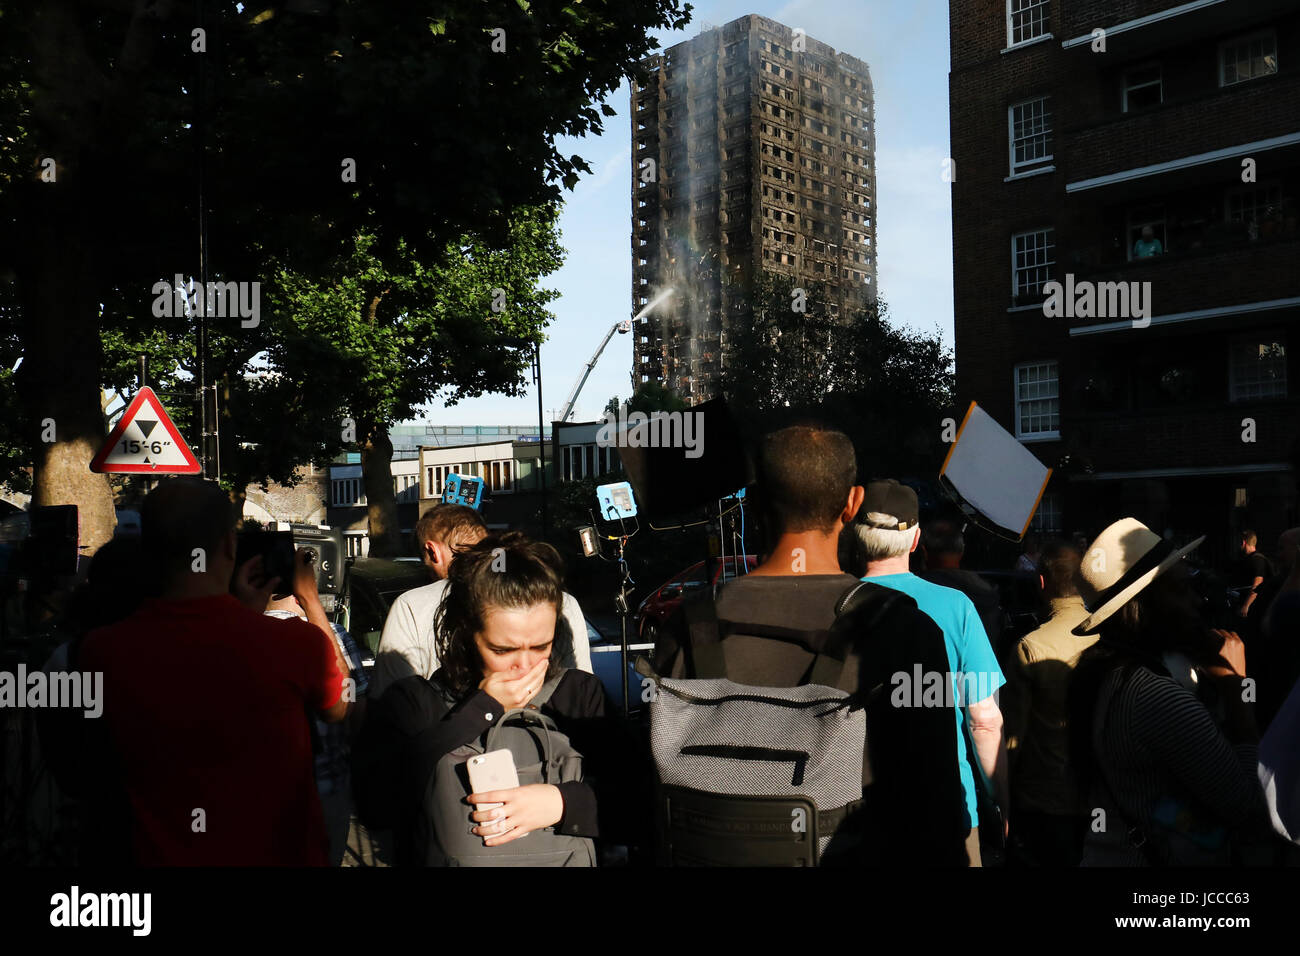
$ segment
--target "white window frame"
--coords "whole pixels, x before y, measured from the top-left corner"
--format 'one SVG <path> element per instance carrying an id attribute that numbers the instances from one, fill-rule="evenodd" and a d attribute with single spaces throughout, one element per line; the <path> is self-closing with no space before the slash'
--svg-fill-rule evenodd
<path id="1" fill-rule="evenodd" d="M 1062 494 L 1058 492 L 1045 492 L 1041 498 L 1030 525 L 1030 531 L 1042 534 L 1059 534 L 1064 531 L 1063 522 Z M 1052 519 L 1050 526 L 1046 516 L 1050 515 Z"/>
<path id="2" fill-rule="evenodd" d="M 1271 204 L 1267 202 L 1267 194 L 1275 191 L 1277 195 L 1276 204 L 1280 207 L 1285 197 L 1279 180 L 1266 180 L 1261 182 L 1235 186 L 1226 191 L 1224 201 L 1224 217 L 1226 222 L 1237 222 L 1250 223 L 1252 218 L 1256 221 L 1263 220 L 1263 214 Z M 1254 203 L 1255 216 L 1250 218 L 1244 216 L 1239 219 L 1232 218 L 1232 202 L 1235 197 L 1251 196 L 1263 194 L 1265 201 L 1262 206 L 1258 203 Z"/>
<path id="3" fill-rule="evenodd" d="M 489 490 L 494 494 L 512 494 L 514 485 L 514 470 L 515 462 L 511 459 L 495 459 L 484 463 L 485 476 Z"/>
<path id="4" fill-rule="evenodd" d="M 1286 376 L 1286 351 L 1287 345 L 1285 332 L 1263 332 L 1255 334 L 1237 337 L 1231 340 L 1228 354 L 1229 376 L 1229 403 L 1264 401 L 1287 398 L 1288 392 L 1288 384 Z M 1242 346 L 1258 346 L 1266 344 L 1265 339 L 1274 339 L 1276 344 L 1281 345 L 1283 350 L 1281 362 L 1281 391 L 1268 394 L 1254 394 L 1246 395 L 1238 394 L 1238 388 L 1262 387 L 1264 381 L 1252 382 L 1243 381 L 1238 378 L 1237 351 Z"/>
<path id="5" fill-rule="evenodd" d="M 1015 176 L 1052 163 L 1054 159 L 1054 151 L 1051 100 L 1050 94 L 1026 99 L 1012 104 L 1007 108 L 1010 175 Z M 1035 103 L 1043 103 L 1043 114 L 1046 126 L 1043 134 L 1036 134 L 1032 137 L 1026 138 L 1025 142 L 1035 142 L 1040 135 L 1045 135 L 1046 155 L 1017 162 L 1016 155 L 1017 144 L 1015 114 L 1017 109 Z"/>
<path id="6" fill-rule="evenodd" d="M 346 557 L 368 557 L 369 543 L 368 531 L 344 531 Z"/>
<path id="7" fill-rule="evenodd" d="M 1060 362 L 1054 358 L 1018 363 L 1013 367 L 1013 412 L 1016 439 L 1023 441 L 1036 441 L 1059 440 L 1060 436 L 1059 425 L 1061 413 L 1060 402 Z M 1020 399 L 1020 373 L 1025 369 L 1050 366 L 1055 369 L 1056 394 L 1047 398 L 1041 396 L 1034 398 Z M 1054 400 L 1056 404 L 1056 416 L 1058 424 L 1057 429 L 1027 432 L 1022 429 L 1021 402 Z"/>
<path id="8" fill-rule="evenodd" d="M 1049 235 L 1052 253 L 1052 257 L 1044 264 L 1047 270 L 1047 274 L 1040 285 L 1039 290 L 1041 294 L 1041 286 L 1052 279 L 1052 270 L 1056 263 L 1054 258 L 1055 248 L 1054 226 L 1046 226 L 1041 228 L 1021 231 L 1013 234 L 1011 238 L 1012 284 L 1012 296 L 1018 298 L 1022 295 L 1030 295 L 1031 293 L 1022 293 L 1020 289 L 1019 276 L 1019 269 L 1017 265 L 1017 255 L 1016 240 L 1025 236 L 1036 235 L 1041 233 Z M 1039 268 L 1043 266 L 1035 266 L 1031 268 Z"/>
<path id="9" fill-rule="evenodd" d="M 1007 45 L 1008 50 L 1052 35 L 1048 29 L 1050 4 L 1049 0 L 1007 0 L 1006 7 Z M 1041 32 L 1016 40 L 1014 17 L 1017 13 L 1024 14 L 1039 8 L 1045 8 L 1040 24 Z M 1020 4 L 1020 10 L 1012 10 L 1015 4 Z"/>
<path id="10" fill-rule="evenodd" d="M 1159 87 L 1160 94 L 1159 105 L 1163 105 L 1163 65 L 1161 61 L 1153 61 L 1131 67 L 1123 72 L 1121 79 L 1121 108 L 1124 113 L 1130 112 L 1128 98 L 1131 91 L 1146 88 L 1154 85 Z M 1159 77 L 1153 82 L 1145 82 L 1134 85 L 1129 82 L 1130 76 L 1135 73 L 1148 70 L 1153 68 L 1159 70 Z"/>
<path id="11" fill-rule="evenodd" d="M 332 500 L 335 507 L 351 507 L 367 504 L 363 491 L 361 479 L 356 477 L 332 479 L 331 483 L 332 489 Z"/>
<path id="12" fill-rule="evenodd" d="M 1277 75 L 1279 66 L 1278 61 L 1277 36 L 1275 28 L 1268 28 L 1230 38 L 1218 44 L 1217 54 L 1219 87 L 1222 88 L 1257 79 L 1266 76 Z M 1230 82 L 1225 80 L 1225 54 L 1230 48 L 1239 47 L 1261 38 L 1269 38 L 1272 42 L 1272 54 L 1275 70 L 1271 73 L 1264 73 L 1243 78 L 1239 77 Z"/>

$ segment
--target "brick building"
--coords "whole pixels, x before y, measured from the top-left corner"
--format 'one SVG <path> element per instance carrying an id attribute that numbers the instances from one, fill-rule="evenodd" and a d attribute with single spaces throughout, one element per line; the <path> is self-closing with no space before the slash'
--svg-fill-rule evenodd
<path id="1" fill-rule="evenodd" d="M 1159 0 L 950 0 L 955 329 L 958 398 L 977 401 L 1056 472 L 1035 522 L 1041 529 L 1093 532 L 1125 513 L 1180 539 L 1208 532 L 1207 557 L 1224 562 L 1234 533 L 1249 525 L 1261 533 L 1261 547 L 1271 551 L 1278 532 L 1296 524 L 1297 395 L 1300 300 L 1300 241 L 1296 215 L 1300 178 L 1300 5 L 1293 0 L 1203 0 L 1175 5 Z"/>
<path id="2" fill-rule="evenodd" d="M 874 92 L 866 63 L 769 19 L 750 14 L 644 60 L 645 83 L 632 83 L 632 196 L 633 314 L 638 313 L 669 287 L 676 293 L 635 324 L 633 384 L 658 381 L 693 404 L 715 396 L 730 323 L 744 320 L 754 276 L 763 269 L 826 285 L 833 311 L 876 295 Z"/>
<path id="3" fill-rule="evenodd" d="M 541 505 L 539 497 L 543 483 L 540 466 L 542 443 L 530 440 L 531 436 L 502 435 L 497 442 L 483 441 L 473 444 L 446 446 L 428 446 L 420 448 L 420 474 L 419 509 L 421 515 L 441 501 L 447 476 L 457 474 L 481 478 L 484 482 L 484 498 L 480 510 L 489 528 L 496 530 L 511 528 L 530 531 L 533 515 Z M 553 483 L 554 467 L 548 459 L 545 480 L 548 486 Z"/>

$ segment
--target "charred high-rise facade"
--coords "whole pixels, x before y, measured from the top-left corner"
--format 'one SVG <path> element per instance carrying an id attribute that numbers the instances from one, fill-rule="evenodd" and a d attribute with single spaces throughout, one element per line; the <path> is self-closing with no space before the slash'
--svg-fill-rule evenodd
<path id="1" fill-rule="evenodd" d="M 755 280 L 763 269 L 826 287 L 831 310 L 845 313 L 874 299 L 876 292 L 874 98 L 867 64 L 770 19 L 750 14 L 643 60 L 644 75 L 632 87 L 632 195 L 633 315 L 650 308 L 635 324 L 634 386 L 657 381 L 693 404 L 714 397 L 725 361 L 728 330 L 747 319 Z"/>

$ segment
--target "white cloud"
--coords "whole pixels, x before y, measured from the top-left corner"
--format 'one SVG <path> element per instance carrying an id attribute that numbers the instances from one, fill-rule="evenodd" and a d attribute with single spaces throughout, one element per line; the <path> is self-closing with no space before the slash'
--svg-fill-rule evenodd
<path id="1" fill-rule="evenodd" d="M 631 149 L 630 145 L 626 145 L 620 150 L 607 160 L 601 166 L 594 176 L 580 183 L 574 197 L 580 199 L 601 189 L 611 181 L 621 176 L 626 177 L 625 181 L 630 183 L 630 171 Z"/>

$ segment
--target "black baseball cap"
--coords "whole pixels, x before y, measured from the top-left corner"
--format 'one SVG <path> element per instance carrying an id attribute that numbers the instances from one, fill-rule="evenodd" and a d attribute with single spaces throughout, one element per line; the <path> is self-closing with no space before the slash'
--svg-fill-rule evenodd
<path id="1" fill-rule="evenodd" d="M 858 513 L 858 518 L 862 523 L 888 530 L 910 530 L 919 523 L 919 508 L 917 494 L 913 489 L 892 479 L 870 481 L 866 486 L 863 504 Z M 868 512 L 887 515 L 895 520 L 891 523 L 883 523 L 867 519 Z"/>

